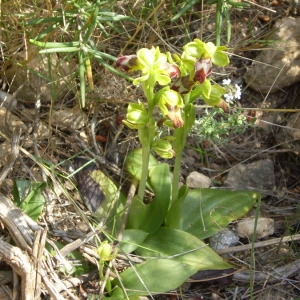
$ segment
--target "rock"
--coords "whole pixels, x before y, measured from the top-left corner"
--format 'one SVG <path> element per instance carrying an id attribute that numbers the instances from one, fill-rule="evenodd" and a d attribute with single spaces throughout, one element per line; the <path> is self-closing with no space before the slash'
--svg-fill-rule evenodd
<path id="1" fill-rule="evenodd" d="M 238 234 L 234 231 L 228 228 L 225 228 L 225 229 L 219 232 L 210 238 L 210 246 L 215 250 L 225 249 L 236 245 L 238 243 L 239 239 Z"/>
<path id="2" fill-rule="evenodd" d="M 273 234 L 274 232 L 274 220 L 270 218 L 266 218 L 263 217 L 259 218 L 258 217 L 256 231 L 256 237 L 257 239 L 261 239 L 269 236 Z M 244 238 L 250 238 L 253 236 L 255 224 L 255 218 L 246 218 L 244 219 L 239 221 L 237 225 L 237 230 L 239 237 Z"/>
<path id="3" fill-rule="evenodd" d="M 248 85 L 255 90 L 264 93 L 273 92 L 293 84 L 300 81 L 300 18 L 287 17 L 277 21 L 268 39 L 270 44 L 266 50 L 261 51 L 259 55 L 256 57 L 254 65 L 252 66 L 244 76 L 244 78 Z"/>
<path id="4" fill-rule="evenodd" d="M 226 180 L 225 179 L 224 186 L 237 190 L 250 190 L 262 192 L 263 196 L 267 195 L 272 194 L 275 188 L 275 179 L 273 162 L 269 158 L 264 160 L 260 160 L 252 163 L 246 164 L 240 164 L 234 167 L 230 170 Z"/>
<path id="5" fill-rule="evenodd" d="M 210 187 L 211 183 L 211 179 L 208 177 L 198 172 L 194 171 L 195 172 L 191 172 L 187 177 L 186 181 L 186 185 L 191 188 L 206 188 Z"/>

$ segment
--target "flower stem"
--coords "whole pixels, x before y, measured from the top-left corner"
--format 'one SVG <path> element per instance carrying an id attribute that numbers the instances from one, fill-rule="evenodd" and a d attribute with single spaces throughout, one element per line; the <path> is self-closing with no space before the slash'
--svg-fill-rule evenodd
<path id="1" fill-rule="evenodd" d="M 184 116 L 184 123 L 183 127 L 176 129 L 174 133 L 175 140 L 174 143 L 173 148 L 176 154 L 173 172 L 172 189 L 172 203 L 177 200 L 178 195 L 180 176 L 180 172 L 182 164 L 182 159 L 183 151 L 185 146 L 189 131 L 190 131 L 195 120 L 195 109 L 194 105 L 189 103 L 189 97 L 187 94 L 186 101 Z"/>
<path id="2" fill-rule="evenodd" d="M 139 139 L 142 145 L 142 168 L 141 177 L 138 190 L 138 197 L 140 201 L 143 201 L 144 196 L 148 177 L 149 161 L 150 157 L 151 145 L 156 134 L 156 127 L 153 115 L 154 90 L 155 80 L 152 86 L 150 78 L 149 81 L 142 84 L 143 89 L 146 97 L 148 101 L 148 117 L 149 121 L 146 125 L 138 130 Z"/>
<path id="3" fill-rule="evenodd" d="M 175 145 L 174 146 L 174 150 L 176 154 L 175 159 L 173 172 L 172 187 L 172 203 L 177 200 L 178 195 L 180 176 L 181 167 L 183 151 L 186 143 L 187 134 L 185 126 L 177 129 L 174 134 L 176 141 Z"/>

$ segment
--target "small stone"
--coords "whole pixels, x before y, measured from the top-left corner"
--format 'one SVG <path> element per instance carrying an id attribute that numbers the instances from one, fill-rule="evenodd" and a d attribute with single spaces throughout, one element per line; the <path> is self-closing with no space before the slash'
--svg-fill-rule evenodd
<path id="1" fill-rule="evenodd" d="M 274 220 L 270 218 L 260 217 L 262 218 L 258 218 L 257 222 L 256 233 L 256 237 L 257 239 L 261 239 L 269 236 L 273 234 L 274 232 Z M 244 238 L 249 238 L 254 235 L 255 223 L 255 218 L 246 218 L 244 219 L 239 221 L 237 225 L 237 230 L 239 237 Z"/>
<path id="2" fill-rule="evenodd" d="M 215 250 L 225 249 L 236 245 L 238 243 L 239 239 L 238 234 L 234 231 L 228 228 L 225 228 L 225 229 L 219 232 L 210 238 L 210 246 Z"/>
<path id="3" fill-rule="evenodd" d="M 195 172 L 191 172 L 187 177 L 186 181 L 186 185 L 191 188 L 206 188 L 210 187 L 211 183 L 211 179 L 208 177 L 198 172 L 194 171 Z"/>

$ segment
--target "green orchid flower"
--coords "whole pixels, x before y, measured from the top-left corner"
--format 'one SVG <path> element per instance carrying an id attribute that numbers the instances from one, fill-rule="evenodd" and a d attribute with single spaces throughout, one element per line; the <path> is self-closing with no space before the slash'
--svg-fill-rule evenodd
<path id="1" fill-rule="evenodd" d="M 182 98 L 180 94 L 174 90 L 170 89 L 163 89 L 158 93 L 159 95 L 158 105 L 162 113 L 167 116 L 168 119 L 171 120 L 174 128 L 178 128 L 183 126 L 184 122 L 181 115 L 181 108 L 185 107 L 184 106 L 184 103 Z"/>
<path id="2" fill-rule="evenodd" d="M 116 66 L 123 69 L 124 71 L 128 72 L 137 70 L 141 71 L 142 75 L 134 80 L 133 84 L 137 85 L 138 84 L 146 81 L 150 81 L 150 85 L 154 86 L 156 82 L 163 86 L 168 85 L 171 81 L 172 78 L 180 76 L 180 72 L 178 67 L 174 64 L 169 63 L 168 60 L 169 55 L 160 52 L 159 47 L 152 47 L 151 49 L 143 48 L 137 51 L 137 55 L 133 55 L 123 56 L 119 58 L 116 62 Z"/>
<path id="3" fill-rule="evenodd" d="M 180 76 L 180 72 L 177 66 L 173 65 L 168 62 L 167 54 L 160 53 L 159 47 L 152 47 L 151 49 L 143 48 L 138 51 L 137 54 L 138 61 L 142 67 L 141 66 L 142 76 L 135 79 L 133 83 L 136 84 L 148 80 L 152 78 L 153 81 L 158 83 L 163 86 L 168 85 L 173 77 L 177 77 Z"/>
<path id="4" fill-rule="evenodd" d="M 225 66 L 229 64 L 229 60 L 228 55 L 223 51 L 228 49 L 224 46 L 216 46 L 211 42 L 206 43 L 198 39 L 193 40 L 195 41 L 189 43 L 184 46 L 184 51 L 181 58 L 184 61 L 189 65 L 190 65 L 191 61 L 195 61 L 201 59 L 211 59 L 211 61 L 214 65 L 221 66 Z"/>

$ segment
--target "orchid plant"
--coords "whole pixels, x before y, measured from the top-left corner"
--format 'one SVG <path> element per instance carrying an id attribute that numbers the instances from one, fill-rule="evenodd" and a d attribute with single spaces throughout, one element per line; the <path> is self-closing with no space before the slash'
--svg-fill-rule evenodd
<path id="1" fill-rule="evenodd" d="M 136 55 L 121 56 L 116 62 L 116 66 L 126 72 L 139 71 L 141 75 L 133 80 L 133 85 L 141 84 L 147 103 L 140 102 L 129 104 L 126 118 L 123 122 L 129 127 L 138 130 L 138 136 L 142 146 L 142 173 L 139 185 L 138 198 L 142 201 L 144 194 L 148 175 L 149 159 L 151 149 L 163 158 L 172 158 L 175 154 L 175 161 L 172 184 L 172 202 L 177 198 L 182 154 L 188 134 L 195 121 L 195 109 L 192 103 L 197 99 L 201 99 L 208 105 L 221 107 L 226 111 L 228 107 L 222 96 L 228 92 L 225 88 L 212 82 L 209 76 L 212 72 L 213 65 L 224 67 L 230 62 L 224 46 L 216 46 L 210 42 L 206 43 L 198 39 L 185 45 L 181 56 L 161 53 L 159 47 L 149 49 L 143 48 L 137 51 Z M 157 106 L 163 116 L 162 124 L 174 130 L 173 136 L 160 137 L 158 133 L 158 122 L 154 117 L 154 110 Z"/>
<path id="2" fill-rule="evenodd" d="M 110 212 L 101 205 L 95 213 L 103 222 L 103 212 L 108 215 L 105 224 L 112 237 L 122 236 L 118 249 L 123 253 L 128 254 L 133 252 L 144 259 L 141 263 L 129 267 L 106 285 L 107 299 L 134 299 L 138 296 L 163 293 L 177 288 L 188 278 L 200 270 L 220 270 L 233 268 L 230 264 L 224 260 L 201 240 L 211 236 L 249 211 L 259 196 L 251 191 L 228 191 L 212 189 L 190 189 L 185 185 L 179 186 L 179 180 L 183 150 L 189 133 L 195 123 L 196 115 L 194 103 L 196 99 L 202 99 L 208 106 L 218 106 L 227 112 L 228 106 L 225 96 L 239 96 L 238 89 L 230 90 L 226 85 L 220 86 L 209 79 L 213 66 L 225 66 L 230 62 L 224 46 L 219 47 L 196 39 L 185 45 L 181 56 L 168 53 L 161 53 L 159 47 L 148 49 L 144 48 L 137 51 L 136 55 L 121 56 L 116 62 L 116 66 L 126 72 L 134 72 L 139 74 L 132 82 L 142 86 L 146 101 L 139 100 L 128 105 L 126 118 L 122 121 L 130 128 L 137 130 L 142 149 L 135 149 L 129 152 L 124 163 L 125 168 L 133 178 L 133 184 L 139 182 L 138 195 L 128 197 L 131 201 L 130 206 L 124 198 L 116 185 L 107 189 L 108 181 L 102 181 L 99 171 L 95 171 L 97 176 L 93 176 L 105 193 L 107 202 L 113 208 Z M 169 164 L 158 162 L 152 154 L 152 151 L 163 158 L 175 158 L 172 178 Z M 105 244 L 108 255 L 99 262 L 100 275 L 103 275 L 104 264 L 114 258 L 113 254 Z M 126 213 L 126 221 L 121 227 L 120 220 L 116 215 L 124 213 L 124 209 L 128 209 Z M 146 187 L 154 194 L 148 203 L 144 196 Z M 161 131 L 164 126 L 167 130 Z"/>

